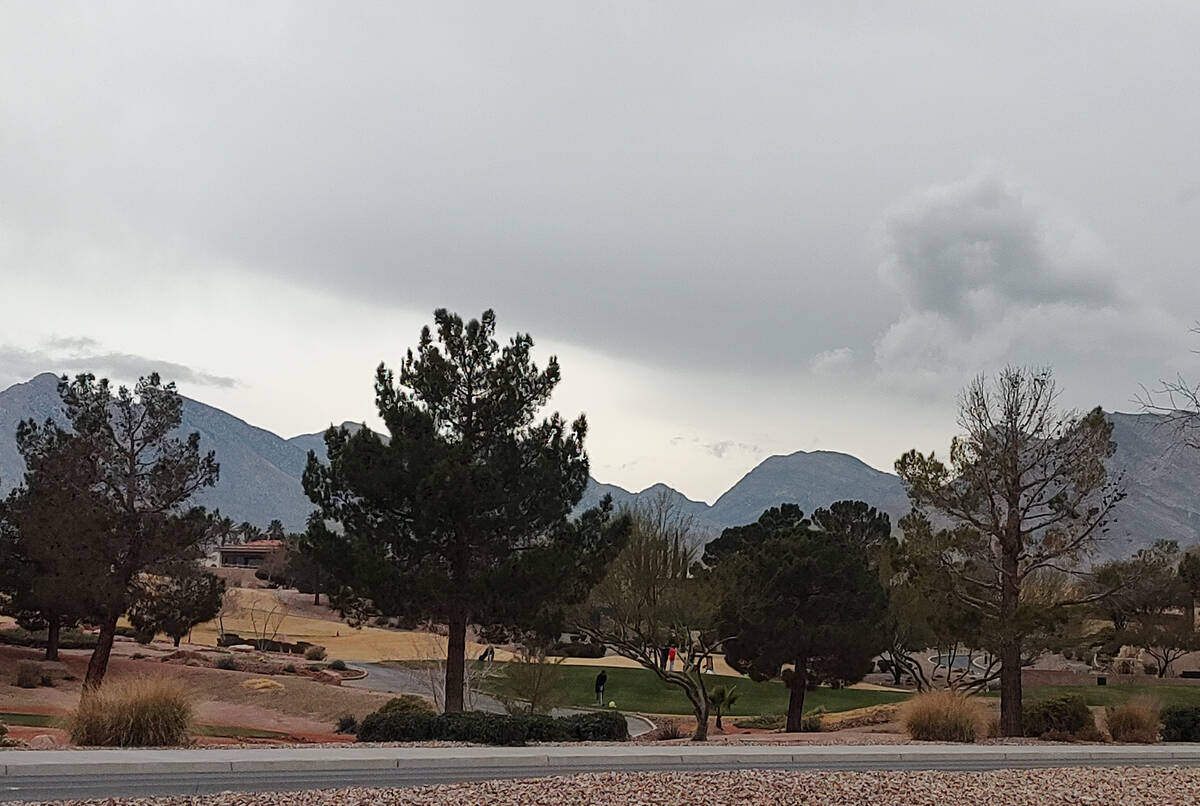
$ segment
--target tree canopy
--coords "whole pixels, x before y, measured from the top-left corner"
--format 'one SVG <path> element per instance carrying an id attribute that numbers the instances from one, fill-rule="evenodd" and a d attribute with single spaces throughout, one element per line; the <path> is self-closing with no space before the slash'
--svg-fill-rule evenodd
<path id="1" fill-rule="evenodd" d="M 369 429 L 331 428 L 326 434 L 328 465 L 310 453 L 303 486 L 323 519 L 335 524 L 345 558 L 328 571 L 378 612 L 445 622 L 449 629 L 445 710 L 462 711 L 466 630 L 472 624 L 494 630 L 548 628 L 561 604 L 583 596 L 621 544 L 626 527 L 607 504 L 572 520 L 587 483 L 586 420 L 581 416 L 569 424 L 557 413 L 538 419 L 560 379 L 559 363 L 552 356 L 543 370 L 533 362 L 531 336 L 518 334 L 502 347 L 495 339 L 496 319 L 491 310 L 471 321 L 438 309 L 433 330 L 424 327 L 415 350 L 409 350 L 397 373 L 381 364 L 375 382 L 376 406 L 389 434 L 386 440 Z"/>
<path id="2" fill-rule="evenodd" d="M 47 524 L 46 533 L 70 534 L 73 550 L 68 556 L 86 559 L 73 571 L 88 589 L 100 630 L 83 685 L 88 689 L 98 687 L 104 678 L 118 620 L 131 603 L 141 575 L 157 573 L 200 556 L 209 525 L 204 509 L 190 505 L 193 495 L 216 482 L 219 470 L 213 452 L 201 452 L 197 432 L 180 439 L 174 433 L 181 423 L 182 400 L 173 384 L 163 384 L 157 374 L 141 379 L 132 390 L 122 386 L 115 392 L 106 380 L 97 381 L 92 374 L 82 374 L 70 381 L 64 376 L 58 385 L 71 430 L 67 431 L 50 420 L 42 424 L 23 421 L 18 430 L 18 444 L 34 479 L 41 467 L 72 468 L 70 472 L 53 478 L 62 487 L 53 493 L 30 486 L 32 509 L 43 508 L 57 496 L 63 503 L 53 524 Z"/>
<path id="3" fill-rule="evenodd" d="M 871 555 L 872 547 L 891 537 L 889 517 L 861 502 L 841 502 L 815 512 L 810 522 L 795 508 L 767 510 L 754 531 L 744 527 L 734 535 L 740 542 L 731 554 L 718 551 L 715 572 L 720 591 L 716 622 L 729 664 L 757 681 L 780 677 L 790 689 L 786 731 L 800 731 L 806 689 L 818 684 L 855 682 L 870 670 L 872 658 L 887 646 L 882 625 L 888 603 Z M 740 539 L 754 532 L 758 540 Z"/>
<path id="4" fill-rule="evenodd" d="M 911 547 L 930 566 L 941 567 L 952 592 L 986 622 L 996 637 L 1001 667 L 1001 730 L 1007 736 L 1022 735 L 1021 672 L 1024 643 L 1030 633 L 1043 627 L 1046 616 L 1078 600 L 1074 586 L 1059 584 L 1053 593 L 1047 583 L 1056 575 L 1074 570 L 1102 536 L 1123 493 L 1120 480 L 1109 479 L 1105 462 L 1113 453 L 1112 427 L 1099 407 L 1084 415 L 1058 409 L 1056 390 L 1050 370 L 1007 368 L 991 382 L 980 376 L 960 396 L 959 424 L 964 433 L 951 442 L 948 464 L 931 453 L 907 452 L 895 464 L 916 510 L 935 516 L 949 527 L 927 530 L 925 543 Z"/>

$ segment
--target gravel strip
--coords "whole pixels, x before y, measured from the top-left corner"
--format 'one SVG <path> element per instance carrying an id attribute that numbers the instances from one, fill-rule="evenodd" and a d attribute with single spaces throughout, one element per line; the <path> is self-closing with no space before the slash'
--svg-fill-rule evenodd
<path id="1" fill-rule="evenodd" d="M 285 793 L 224 793 L 220 795 L 72 802 L 77 805 L 134 806 L 360 806 L 383 804 L 399 806 L 446 806 L 450 804 L 487 804 L 491 806 L 550 806 L 560 804 L 632 804 L 684 806 L 710 806 L 714 804 L 783 804 L 834 806 L 869 804 L 873 806 L 941 806 L 948 803 L 985 803 L 991 806 L 1056 806 L 1060 804 L 1113 804 L 1117 806 L 1178 806 L 1200 803 L 1200 768 L 1076 768 L 966 772 L 783 772 L 750 770 L 706 773 L 608 773 L 514 781 L 499 781 L 406 789 L 350 789 Z"/>

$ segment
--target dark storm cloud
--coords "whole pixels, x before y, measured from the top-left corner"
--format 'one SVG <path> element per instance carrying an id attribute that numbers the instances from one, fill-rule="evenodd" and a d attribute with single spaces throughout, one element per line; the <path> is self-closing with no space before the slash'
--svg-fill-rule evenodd
<path id="1" fill-rule="evenodd" d="M 45 349 L 26 349 L 0 344 L 0 388 L 44 372 L 67 373 L 91 372 L 97 376 L 131 380 L 157 372 L 167 382 L 223 388 L 231 388 L 237 385 L 236 379 L 204 372 L 183 364 L 126 353 L 90 350 L 97 344 L 93 339 L 85 338 L 53 338 L 47 341 Z"/>
<path id="2" fill-rule="evenodd" d="M 1194 166 L 1197 105 L 1178 102 L 1200 94 L 1194 60 L 1197 7 L 1177 6 L 1131 16 L 1119 3 L 1078 2 L 964 9 L 961 3 L 889 4 L 466 4 L 12 4 L 0 29 L 0 93 L 7 109 L 0 133 L 0 225 L 30 238 L 78 240 L 90 249 L 133 247 L 156 277 L 217 264 L 323 290 L 332 308 L 348 297 L 426 311 L 443 304 L 471 315 L 495 306 L 505 331 L 518 328 L 659 366 L 785 372 L 814 367 L 831 372 L 864 355 L 901 315 L 926 314 L 962 324 L 986 309 L 1025 308 L 1040 300 L 1104 307 L 1119 295 L 1110 283 L 1048 260 L 1040 224 L 1004 186 L 980 186 L 947 213 L 892 220 L 892 288 L 879 281 L 867 236 L 883 211 L 915 189 L 966 175 L 982 158 L 994 158 L 1080 208 L 1127 255 L 1149 247 L 1159 278 L 1187 278 L 1198 236 L 1136 215 L 1144 198 L 1162 199 L 1161 178 Z M 161 252 L 187 255 L 185 262 L 159 261 Z M 1120 58 L 1096 59 L 1120 41 Z"/>

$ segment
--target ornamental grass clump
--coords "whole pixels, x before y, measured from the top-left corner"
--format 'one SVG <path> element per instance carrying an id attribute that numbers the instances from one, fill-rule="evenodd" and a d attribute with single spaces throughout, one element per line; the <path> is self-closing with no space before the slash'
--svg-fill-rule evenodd
<path id="1" fill-rule="evenodd" d="M 107 683 L 98 690 L 84 693 L 77 708 L 68 717 L 67 727 L 73 742 L 80 746 L 140 747 L 182 746 L 188 743 L 193 721 L 194 711 L 189 696 L 170 678 L 134 678 Z"/>
<path id="2" fill-rule="evenodd" d="M 902 711 L 903 724 L 910 737 L 916 740 L 972 743 L 980 735 L 984 720 L 982 708 L 975 700 L 955 692 L 943 690 L 925 692 L 915 696 L 906 704 Z"/>
<path id="3" fill-rule="evenodd" d="M 1138 698 L 1126 703 L 1106 708 L 1105 715 L 1106 726 L 1113 740 L 1117 742 L 1140 743 L 1155 743 L 1158 739 L 1161 726 L 1161 709 L 1155 701 L 1143 698 Z"/>

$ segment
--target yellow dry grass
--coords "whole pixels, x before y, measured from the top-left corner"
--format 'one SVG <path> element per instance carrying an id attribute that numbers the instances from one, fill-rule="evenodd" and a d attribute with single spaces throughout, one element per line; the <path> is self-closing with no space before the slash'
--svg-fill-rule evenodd
<path id="1" fill-rule="evenodd" d="M 367 626 L 355 628 L 336 620 L 284 614 L 281 620 L 277 618 L 279 601 L 270 590 L 240 589 L 238 594 L 245 612 L 223 617 L 225 630 L 249 639 L 256 635 L 255 622 L 260 627 L 270 615 L 272 631 L 278 619 L 279 629 L 275 639 L 290 642 L 305 641 L 326 647 L 328 658 L 368 662 L 384 660 L 421 660 L 445 658 L 447 638 L 424 632 L 391 630 Z M 211 621 L 195 627 L 191 635 L 192 643 L 216 646 L 218 630 L 217 621 Z M 484 645 L 468 642 L 468 657 L 476 657 L 485 649 Z M 512 654 L 497 649 L 496 660 L 512 660 Z"/>
<path id="2" fill-rule="evenodd" d="M 264 678 L 251 678 L 243 682 L 242 687 L 258 691 L 281 691 L 286 688 L 283 684 L 275 680 Z"/>

